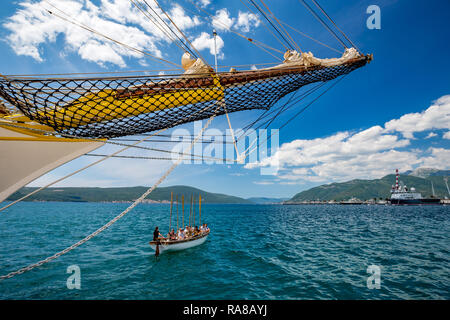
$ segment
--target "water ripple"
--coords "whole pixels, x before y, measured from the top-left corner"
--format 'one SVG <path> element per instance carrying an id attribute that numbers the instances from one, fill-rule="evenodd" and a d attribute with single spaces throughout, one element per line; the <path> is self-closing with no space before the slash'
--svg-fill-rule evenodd
<path id="1" fill-rule="evenodd" d="M 103 233 L 71 252 L 50 263 L 25 274 L 0 282 L 0 299 L 450 299 L 450 274 L 449 207 L 330 206 L 204 205 L 201 215 L 213 229 L 204 245 L 176 253 L 165 253 L 156 259 L 148 245 L 154 226 L 167 230 L 169 209 L 167 205 L 141 205 Z M 0 273 L 4 274 L 44 258 L 68 246 L 94 231 L 125 208 L 126 204 L 64 203 L 21 203 L 0 216 Z M 74 264 L 81 268 L 81 290 L 70 290 L 66 288 L 67 267 Z M 373 264 L 381 267 L 381 290 L 367 289 L 367 267 Z"/>

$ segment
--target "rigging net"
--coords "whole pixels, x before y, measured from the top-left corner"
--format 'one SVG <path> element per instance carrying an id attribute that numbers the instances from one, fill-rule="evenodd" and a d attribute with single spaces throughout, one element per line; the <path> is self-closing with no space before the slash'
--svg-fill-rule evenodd
<path id="1" fill-rule="evenodd" d="M 211 72 L 166 76 L 136 76 L 101 78 L 20 78 L 0 77 L 0 96 L 19 109 L 25 115 L 31 119 L 52 128 L 59 134 L 81 137 L 104 138 L 111 138 L 150 132 L 192 121 L 207 119 L 211 116 L 216 104 L 222 105 L 217 115 L 252 109 L 269 109 L 282 97 L 308 84 L 328 81 L 349 73 L 371 61 L 369 56 L 361 56 L 337 65 L 329 66 L 318 65 L 306 66 L 293 65 L 281 68 L 275 67 L 253 71 L 215 73 Z"/>

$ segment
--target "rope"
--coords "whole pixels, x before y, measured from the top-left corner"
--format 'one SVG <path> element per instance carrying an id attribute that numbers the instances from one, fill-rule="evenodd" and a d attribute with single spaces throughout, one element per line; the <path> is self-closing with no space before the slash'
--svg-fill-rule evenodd
<path id="1" fill-rule="evenodd" d="M 240 155 L 237 147 L 236 140 L 234 134 L 234 132 L 232 128 L 228 113 L 225 104 L 223 104 L 223 105 L 225 112 L 228 123 L 230 129 L 231 137 L 232 138 L 236 153 L 239 162 Z"/>
<path id="2" fill-rule="evenodd" d="M 127 208 L 122 212 L 103 226 L 98 229 L 94 232 L 84 238 L 76 243 L 57 253 L 43 260 L 2 276 L 0 276 L 0 280 L 11 278 L 16 275 L 24 273 L 51 261 L 69 252 L 83 244 L 96 236 L 111 226 L 144 200 L 148 195 L 156 189 L 165 179 L 181 162 L 182 158 L 180 157 L 165 173 L 159 180 L 136 200 Z M 218 107 L 213 115 L 209 119 L 205 125 L 197 136 L 193 141 L 189 147 L 187 151 L 189 152 L 193 147 L 196 142 L 207 128 L 215 116 L 217 111 L 219 107 Z"/>
<path id="3" fill-rule="evenodd" d="M 265 3 L 263 0 L 260 0 L 263 5 L 265 6 L 268 11 L 278 23 L 284 32 L 288 37 L 294 45 L 299 51 L 301 54 L 302 52 L 302 51 L 295 41 L 294 41 L 290 35 L 286 30 L 278 19 L 272 12 L 269 8 Z"/>
<path id="4" fill-rule="evenodd" d="M 170 27 L 166 22 L 164 19 L 162 19 L 160 15 L 154 10 L 152 6 L 150 6 L 146 0 L 143 0 L 144 2 L 147 6 L 163 23 L 168 29 L 180 42 L 187 50 L 190 53 L 195 57 L 197 58 L 197 56 L 182 40 Z"/>
<path id="5" fill-rule="evenodd" d="M 137 146 L 138 144 L 147 140 L 156 135 L 169 129 L 170 128 L 165 128 L 158 131 L 153 134 L 147 136 L 142 139 L 131 145 L 117 143 L 100 139 L 90 138 L 82 138 L 84 139 L 98 142 L 109 143 L 118 145 L 125 146 L 125 148 L 119 150 L 106 157 L 88 165 L 52 182 L 40 188 L 33 191 L 28 194 L 1 208 L 0 207 L 0 212 L 6 209 L 19 202 L 24 200 L 32 195 L 45 189 L 55 184 L 91 167 L 112 157 L 114 157 L 118 154 L 123 152 L 130 148 L 149 149 L 145 147 Z M 2 123 L 2 125 L 30 130 L 44 134 L 49 134 L 54 135 L 54 132 L 39 129 L 31 128 L 27 128 L 22 126 L 5 123 Z M 65 137 L 72 138 L 80 138 L 80 137 L 69 135 L 64 135 Z M 201 110 L 196 112 L 201 112 L 208 109 L 212 106 L 210 105 Z M 179 123 L 183 122 L 183 119 L 179 119 Z M 190 117 L 196 116 L 194 112 Z M 178 154 L 186 155 L 182 153 L 178 153 Z M 213 160 L 217 160 L 215 157 Z"/>
<path id="6" fill-rule="evenodd" d="M 215 21 L 220 25 L 221 25 L 226 29 L 231 32 L 248 41 L 272 56 L 278 60 L 282 61 L 283 60 L 273 54 L 264 48 L 266 48 L 275 51 L 281 54 L 284 54 L 280 50 L 276 49 L 265 44 L 255 39 L 249 38 L 242 34 L 234 30 L 233 30 L 224 24 L 219 21 Z M 213 19 L 213 15 L 208 12 L 202 8 L 200 7 L 191 0 L 187 0 L 190 2 L 200 11 L 203 12 L 212 19 Z M 193 12 L 187 9 L 186 9 L 187 11 L 191 12 Z"/>
<path id="7" fill-rule="evenodd" d="M 332 50 L 338 53 L 340 53 L 342 52 L 328 45 L 323 43 L 316 39 L 298 30 L 284 22 L 280 20 L 280 24 L 281 23 L 288 27 L 294 31 L 306 37 L 315 42 Z"/>
<path id="8" fill-rule="evenodd" d="M 315 4 L 322 12 L 331 22 L 341 33 L 347 40 L 348 41 L 349 41 L 351 45 L 355 48 L 361 53 L 361 52 L 358 48 L 347 36 L 336 24 L 326 12 L 320 5 L 316 0 L 312 0 Z"/>
<path id="9" fill-rule="evenodd" d="M 133 159 L 140 160 L 173 160 L 173 158 L 155 157 L 136 156 L 129 156 L 125 155 L 123 156 L 111 156 L 114 158 Z M 84 156 L 102 157 L 107 156 L 104 154 L 85 154 Z M 187 158 L 186 158 L 182 160 L 184 161 L 187 160 L 192 160 Z"/>
<path id="10" fill-rule="evenodd" d="M 269 23 L 281 37 L 286 43 L 291 50 L 292 48 L 291 43 L 288 41 L 278 29 L 266 15 L 262 9 L 252 0 L 249 0 L 262 15 Z"/>
<path id="11" fill-rule="evenodd" d="M 131 3 L 153 24 L 166 36 L 178 47 L 184 52 L 186 51 L 186 48 L 184 46 L 180 46 L 172 36 L 172 35 L 167 32 L 156 20 L 153 16 L 149 16 L 148 13 L 147 15 L 148 9 L 146 13 L 134 0 L 130 0 Z"/>
<path id="12" fill-rule="evenodd" d="M 159 62 L 163 62 L 179 67 L 179 65 L 164 59 L 155 56 L 146 51 L 138 49 L 121 42 L 110 37 L 95 30 L 90 27 L 78 22 L 69 15 L 55 6 L 49 2 L 44 0 L 44 1 L 57 10 L 66 16 L 70 18 L 70 19 L 63 17 L 56 13 L 46 9 L 49 14 L 57 17 L 65 21 L 82 28 L 88 31 L 103 37 L 115 43 L 123 46 L 133 51 L 138 52 L 147 56 L 148 56 L 154 60 Z"/>
<path id="13" fill-rule="evenodd" d="M 200 53 L 194 46 L 186 36 L 181 30 L 175 23 L 168 14 L 160 5 L 157 0 L 154 0 L 154 1 L 162 12 L 164 13 L 169 20 L 175 27 L 178 31 L 183 37 L 190 45 L 204 63 L 207 64 L 206 60 L 204 59 Z"/>
<path id="14" fill-rule="evenodd" d="M 302 113 L 305 111 L 315 102 L 322 96 L 329 91 L 336 85 L 346 77 L 344 76 L 338 79 L 322 93 L 314 99 L 297 113 L 282 125 L 279 129 L 280 130 L 283 128 Z M 245 156 L 245 153 L 242 161 L 243 161 L 258 148 L 261 143 L 266 141 L 270 139 L 271 138 L 273 134 L 271 133 L 266 139 L 261 142 L 247 154 Z"/>
<path id="15" fill-rule="evenodd" d="M 299 0 L 313 15 L 333 36 L 342 44 L 344 48 L 348 48 L 347 47 L 345 44 L 336 34 L 317 14 L 305 1 L 306 0 Z"/>
<path id="16" fill-rule="evenodd" d="M 261 22 L 263 25 L 274 37 L 285 49 L 285 50 L 289 50 L 289 48 L 279 39 L 267 25 L 267 24 L 263 22 L 265 21 L 261 21 Z M 245 4 L 243 0 L 240 0 L 240 1 L 251 13 L 255 14 L 255 13 L 250 7 Z"/>

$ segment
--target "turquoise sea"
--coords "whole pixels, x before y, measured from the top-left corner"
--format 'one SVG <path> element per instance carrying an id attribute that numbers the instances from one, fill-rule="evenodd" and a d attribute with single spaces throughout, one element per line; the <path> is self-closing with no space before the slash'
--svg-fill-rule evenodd
<path id="1" fill-rule="evenodd" d="M 202 205 L 202 218 L 212 229 L 211 235 L 203 245 L 183 251 L 163 254 L 157 259 L 148 244 L 156 224 L 166 233 L 169 221 L 169 205 L 144 204 L 137 207 L 104 232 L 62 257 L 31 271 L 0 282 L 0 299 L 450 299 L 450 207 L 339 206 L 221 205 Z M 78 241 L 120 213 L 129 204 L 28 202 L 19 204 L 0 214 L 0 275 L 5 274 L 47 257 Z M 80 266 L 81 289 L 68 289 L 66 283 L 68 277 L 67 268 L 72 265 Z M 380 266 L 380 289 L 368 289 L 367 282 L 369 265 Z"/>

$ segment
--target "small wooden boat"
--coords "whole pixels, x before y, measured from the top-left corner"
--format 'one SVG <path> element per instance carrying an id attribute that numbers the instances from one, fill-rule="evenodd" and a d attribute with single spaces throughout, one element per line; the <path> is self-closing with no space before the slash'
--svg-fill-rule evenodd
<path id="1" fill-rule="evenodd" d="M 167 251 L 177 251 L 186 249 L 194 247 L 203 244 L 206 240 L 209 234 L 209 231 L 197 236 L 182 240 L 160 240 L 159 249 L 160 253 Z M 156 251 L 157 241 L 150 241 L 149 243 L 152 249 Z"/>
<path id="2" fill-rule="evenodd" d="M 155 250 L 155 254 L 156 256 L 165 251 L 177 251 L 186 249 L 194 247 L 203 244 L 206 240 L 210 232 L 210 228 L 206 231 L 202 231 L 195 236 L 190 236 L 183 239 L 171 240 L 168 238 L 161 238 L 157 241 L 150 241 L 149 243 L 152 249 Z M 189 218 L 189 222 L 188 226 L 191 227 L 195 224 L 195 215 L 194 200 L 192 195 L 191 197 L 191 204 Z M 170 215 L 169 230 L 171 230 L 172 216 L 173 196 L 173 192 L 171 192 Z M 182 196 L 182 229 L 184 229 L 184 196 Z M 176 200 L 177 231 L 179 226 L 178 203 L 178 197 L 177 195 Z M 201 195 L 199 195 L 199 213 L 198 221 L 201 225 Z"/>

